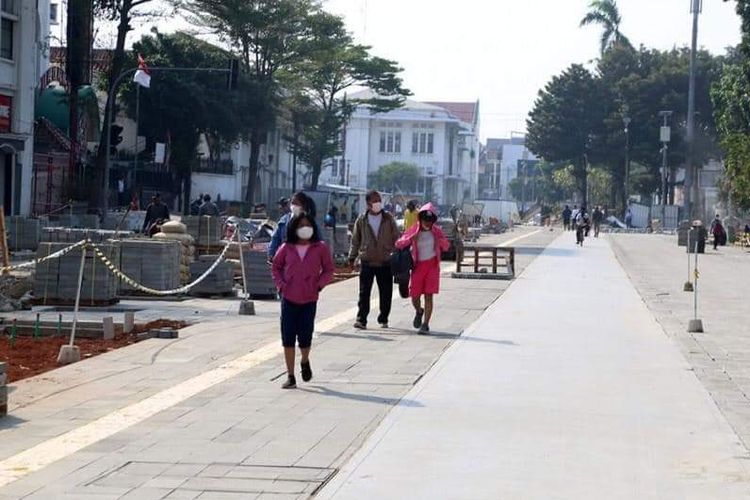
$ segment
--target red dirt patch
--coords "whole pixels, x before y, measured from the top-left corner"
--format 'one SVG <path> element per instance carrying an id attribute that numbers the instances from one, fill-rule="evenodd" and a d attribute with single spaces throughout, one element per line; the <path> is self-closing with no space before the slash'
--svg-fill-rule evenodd
<path id="1" fill-rule="evenodd" d="M 61 346 L 66 345 L 69 341 L 68 337 L 48 337 L 37 339 L 30 337 L 17 337 L 13 347 L 8 336 L 0 336 L 0 362 L 7 362 L 8 383 L 10 383 L 50 371 L 58 367 L 57 358 Z M 136 324 L 134 332 L 130 334 L 124 334 L 117 330 L 115 339 L 107 341 L 103 340 L 77 339 L 75 344 L 80 348 L 82 360 L 94 356 L 136 343 L 136 334 L 159 328 L 170 328 L 180 329 L 188 325 L 184 322 L 165 320 L 158 320 L 143 324 Z"/>

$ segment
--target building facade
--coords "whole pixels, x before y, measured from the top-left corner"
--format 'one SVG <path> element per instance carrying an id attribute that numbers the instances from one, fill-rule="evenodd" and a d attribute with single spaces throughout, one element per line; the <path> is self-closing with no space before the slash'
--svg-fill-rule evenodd
<path id="1" fill-rule="evenodd" d="M 479 103 L 429 103 L 407 100 L 401 108 L 385 113 L 373 113 L 365 106 L 358 107 L 346 126 L 341 154 L 327 162 L 320 178 L 320 184 L 340 185 L 357 189 L 368 189 L 370 176 L 383 166 L 393 162 L 411 163 L 419 168 L 420 178 L 416 193 L 410 193 L 443 205 L 458 204 L 476 197 L 477 191 L 479 148 Z M 371 95 L 367 92 L 351 95 L 349 99 L 365 99 Z M 404 191 L 402 186 L 393 186 L 393 192 Z"/>
<path id="2" fill-rule="evenodd" d="M 532 176 L 531 167 L 538 163 L 538 158 L 525 147 L 525 136 L 507 138 L 488 138 L 479 176 L 479 199 L 513 200 L 513 196 L 509 188 L 510 183 L 515 179 L 522 176 Z"/>
<path id="3" fill-rule="evenodd" d="M 45 50 L 49 27 L 49 1 L 3 0 L 0 4 L 0 204 L 7 214 L 28 214 L 31 206 L 31 191 L 33 171 L 33 145 L 35 92 L 38 88 L 41 72 L 45 66 L 46 50 Z"/>

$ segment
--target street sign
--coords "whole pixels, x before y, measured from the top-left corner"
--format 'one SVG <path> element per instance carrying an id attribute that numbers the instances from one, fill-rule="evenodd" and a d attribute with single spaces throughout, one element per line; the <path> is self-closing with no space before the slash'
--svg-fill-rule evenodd
<path id="1" fill-rule="evenodd" d="M 155 163 L 159 164 L 163 164 L 165 162 L 165 158 L 166 150 L 165 143 L 157 143 L 155 149 Z"/>
<path id="2" fill-rule="evenodd" d="M 667 126 L 662 126 L 660 130 L 660 140 L 661 142 L 666 143 L 670 142 L 671 138 L 671 127 Z"/>

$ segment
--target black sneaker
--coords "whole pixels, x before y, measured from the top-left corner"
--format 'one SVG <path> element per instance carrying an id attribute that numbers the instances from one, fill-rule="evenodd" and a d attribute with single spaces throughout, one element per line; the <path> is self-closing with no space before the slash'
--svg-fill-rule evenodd
<path id="1" fill-rule="evenodd" d="M 389 327 L 389 323 L 387 322 L 380 322 L 379 324 L 381 328 L 386 329 L 390 328 Z"/>
<path id="2" fill-rule="evenodd" d="M 418 332 L 419 335 L 427 335 L 430 333 L 430 329 L 428 325 L 426 324 L 422 324 Z"/>
<path id="3" fill-rule="evenodd" d="M 360 321 L 356 321 L 353 326 L 354 326 L 355 329 L 362 330 L 366 330 L 366 324 L 365 324 Z"/>
<path id="4" fill-rule="evenodd" d="M 422 319 L 424 314 L 424 310 L 420 308 L 420 310 L 416 312 L 415 317 L 413 322 L 413 326 L 415 329 L 419 329 L 422 325 Z"/>
<path id="5" fill-rule="evenodd" d="M 294 375 L 289 375 L 286 381 L 282 386 L 282 389 L 294 389 L 297 387 L 296 383 L 296 379 Z"/>
<path id="6" fill-rule="evenodd" d="M 312 379 L 313 375 L 309 361 L 307 362 L 301 362 L 301 375 L 304 382 L 308 382 Z"/>

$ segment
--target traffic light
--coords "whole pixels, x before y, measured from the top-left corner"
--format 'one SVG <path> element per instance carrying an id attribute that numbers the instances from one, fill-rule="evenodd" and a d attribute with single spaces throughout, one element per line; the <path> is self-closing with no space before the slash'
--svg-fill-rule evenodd
<path id="1" fill-rule="evenodd" d="M 227 86 L 228 90 L 237 90 L 238 85 L 239 73 L 239 61 L 236 59 L 230 59 L 229 64 L 229 71 L 227 81 Z"/>
<path id="2" fill-rule="evenodd" d="M 123 130 L 122 126 L 116 124 L 110 125 L 110 154 L 114 155 L 117 151 L 117 147 L 123 140 L 122 134 Z"/>

